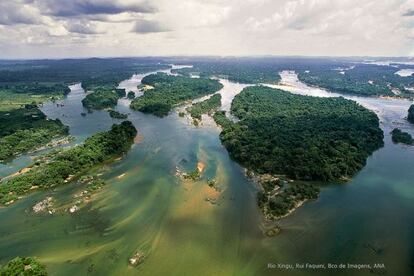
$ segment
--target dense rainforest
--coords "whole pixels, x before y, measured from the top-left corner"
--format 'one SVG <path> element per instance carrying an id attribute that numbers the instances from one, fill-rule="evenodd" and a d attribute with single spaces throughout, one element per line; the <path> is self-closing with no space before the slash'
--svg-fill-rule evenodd
<path id="1" fill-rule="evenodd" d="M 216 80 L 178 76 L 173 76 L 162 73 L 158 73 L 156 74 L 148 75 L 142 79 L 142 84 L 150 86 L 154 88 L 146 90 L 143 96 L 135 98 L 131 103 L 131 108 L 146 113 L 150 113 L 160 117 L 166 116 L 173 107 L 188 100 L 190 100 L 214 93 L 221 89 L 222 85 Z"/>
<path id="2" fill-rule="evenodd" d="M 393 64 L 389 66 L 362 63 L 361 60 L 348 59 L 308 58 L 300 58 L 266 57 L 264 58 L 208 58 L 190 59 L 186 62 L 182 60 L 178 61 L 184 63 L 193 64 L 192 68 L 187 67 L 173 70 L 174 72 L 188 76 L 196 75 L 202 77 L 220 77 L 227 78 L 232 81 L 251 84 L 272 83 L 276 83 L 280 81 L 279 72 L 286 70 L 295 71 L 298 75 L 299 80 L 314 86 L 319 86 L 335 92 L 365 96 L 393 96 L 410 98 L 414 97 L 414 76 L 403 77 L 395 73 L 409 65 Z"/>
<path id="3" fill-rule="evenodd" d="M 82 101 L 83 106 L 88 109 L 98 109 L 111 108 L 117 105 L 118 99 L 120 98 L 116 91 L 114 90 L 97 89 L 97 90 L 93 92 L 86 95 L 86 96 Z"/>
<path id="4" fill-rule="evenodd" d="M 201 102 L 195 103 L 188 107 L 187 110 L 193 118 L 201 120 L 202 116 L 202 114 L 208 113 L 219 108 L 221 105 L 221 95 L 219 94 L 214 94 L 214 95 L 207 99 Z"/>
<path id="5" fill-rule="evenodd" d="M 67 126 L 63 125 L 59 119 L 53 120 L 47 119 L 44 113 L 39 110 L 36 106 L 28 105 L 24 108 L 16 109 L 9 111 L 0 111 L 0 160 L 6 160 L 16 156 L 19 154 L 32 150 L 49 142 L 53 139 L 67 135 L 69 130 Z"/>
<path id="6" fill-rule="evenodd" d="M 414 86 L 414 77 L 403 77 L 397 74 L 398 68 L 390 66 L 383 66 L 371 64 L 349 64 L 348 67 L 335 68 L 324 66 L 310 68 L 307 70 L 298 70 L 298 79 L 310 85 L 322 87 L 335 92 L 365 96 L 390 96 L 413 97 L 414 95 L 408 88 Z"/>
<path id="7" fill-rule="evenodd" d="M 0 185 L 0 204 L 7 205 L 18 199 L 18 197 L 38 188 L 42 189 L 51 188 L 61 185 L 82 174 L 95 165 L 125 153 L 129 150 L 137 133 L 137 131 L 130 121 L 125 121 L 120 124 L 113 125 L 109 131 L 98 133 L 86 139 L 84 143 L 73 148 L 56 153 L 49 159 L 42 162 L 38 162 L 26 172 L 12 178 L 3 180 Z"/>
<path id="8" fill-rule="evenodd" d="M 231 110 L 241 121 L 232 124 L 218 112 L 214 117 L 223 128 L 220 138 L 232 157 L 246 167 L 260 173 L 282 174 L 295 179 L 330 181 L 352 176 L 365 165 L 367 157 L 374 151 L 383 145 L 383 134 L 379 126 L 378 117 L 372 112 L 352 101 L 341 98 L 321 98 L 297 95 L 279 90 L 261 86 L 247 87 L 233 99 Z"/>
<path id="9" fill-rule="evenodd" d="M 395 143 L 400 143 L 409 145 L 413 145 L 414 144 L 414 140 L 410 134 L 406 132 L 401 131 L 399 128 L 395 128 L 391 133 L 392 137 L 392 141 Z"/>

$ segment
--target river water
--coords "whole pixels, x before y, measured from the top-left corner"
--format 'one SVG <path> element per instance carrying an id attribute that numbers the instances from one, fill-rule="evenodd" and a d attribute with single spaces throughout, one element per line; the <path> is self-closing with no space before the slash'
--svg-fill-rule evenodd
<path id="1" fill-rule="evenodd" d="M 388 275 L 413 275 L 414 249 L 414 182 L 414 148 L 392 144 L 388 131 L 396 125 L 414 134 L 414 129 L 403 120 L 409 105 L 409 101 L 350 97 L 379 113 L 385 136 L 385 146 L 370 157 L 365 168 L 348 183 L 326 185 L 317 201 L 308 203 L 288 217 L 278 222 L 283 229 L 280 235 L 270 238 L 264 235 L 260 213 L 256 206 L 254 186 L 245 178 L 243 169 L 229 158 L 219 139 L 219 129 L 210 123 L 196 128 L 173 112 L 169 117 L 161 118 L 130 111 L 128 99 L 121 99 L 116 109 L 127 114 L 144 138 L 121 160 L 106 167 L 103 177 L 109 184 L 96 195 L 90 204 L 73 214 L 35 215 L 30 211 L 32 206 L 47 195 L 51 195 L 59 201 L 69 200 L 82 186 L 72 184 L 50 191 L 37 192 L 0 211 L 0 261 L 3 262 L 15 256 L 35 256 L 46 265 L 51 275 L 316 275 L 331 275 L 335 272 L 345 275 L 368 275 L 368 269 L 322 270 L 268 268 L 278 264 L 315 263 L 349 263 L 362 264 L 385 263 Z M 50 103 L 44 105 L 43 110 L 50 118 L 58 118 L 68 125 L 77 144 L 96 132 L 109 129 L 111 125 L 119 120 L 110 118 L 106 111 L 95 111 L 83 118 L 80 114 L 85 111 L 80 102 L 85 95 L 79 84 L 71 87 L 71 92 L 62 102 L 63 108 Z M 282 72 L 282 87 L 294 93 L 310 94 L 314 96 L 333 96 L 329 92 L 307 86 L 297 81 L 293 72 Z M 176 167 L 189 171 L 194 169 L 198 161 L 206 165 L 202 180 L 195 182 L 183 182 L 175 176 Z M 245 86 L 220 79 L 223 84 L 223 109 L 228 111 L 232 98 Z M 135 268 L 128 266 L 128 260 L 137 250 L 146 254 L 143 264 Z M 132 80 L 122 82 L 119 86 L 138 93 L 136 86 L 143 76 L 133 76 Z M 217 181 L 220 192 L 208 187 L 205 179 L 214 177 Z M 6 174 L 19 168 L 12 164 L 7 167 L 0 167 L 0 172 Z"/>

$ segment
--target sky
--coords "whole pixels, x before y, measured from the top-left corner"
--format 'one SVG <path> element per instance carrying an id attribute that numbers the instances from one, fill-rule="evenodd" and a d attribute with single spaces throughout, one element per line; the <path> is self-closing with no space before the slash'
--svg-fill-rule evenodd
<path id="1" fill-rule="evenodd" d="M 0 0 L 0 59 L 27 58 L 45 58 L 123 56 L 217 55 L 226 56 L 273 55 L 330 56 L 414 56 L 414 0 L 157 0 Z"/>

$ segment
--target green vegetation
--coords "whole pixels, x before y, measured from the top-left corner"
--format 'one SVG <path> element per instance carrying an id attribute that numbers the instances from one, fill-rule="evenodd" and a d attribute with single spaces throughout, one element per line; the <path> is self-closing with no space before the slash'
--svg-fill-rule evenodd
<path id="1" fill-rule="evenodd" d="M 122 119 L 126 119 L 128 117 L 127 114 L 124 114 L 114 110 L 108 110 L 108 112 L 111 118 Z"/>
<path id="2" fill-rule="evenodd" d="M 414 104 L 412 105 L 411 105 L 408 111 L 408 114 L 407 119 L 409 122 L 414 124 Z"/>
<path id="3" fill-rule="evenodd" d="M 414 77 L 402 77 L 396 74 L 395 73 L 400 69 L 389 66 L 383 66 L 367 64 L 360 64 L 354 65 L 348 64 L 346 70 L 342 70 L 331 66 L 322 65 L 317 67 L 312 67 L 306 72 L 300 69 L 298 76 L 300 80 L 308 84 L 322 87 L 332 91 L 348 94 L 355 94 L 365 96 L 392 96 L 411 97 L 414 95 L 406 88 L 414 85 Z"/>
<path id="4" fill-rule="evenodd" d="M 219 59 L 201 59 L 203 60 L 192 59 L 187 61 L 194 66 L 191 68 L 184 68 L 173 70 L 173 72 L 186 76 L 197 75 L 203 78 L 207 78 L 216 76 L 226 78 L 232 81 L 242 83 L 252 83 L 256 84 L 265 83 L 276 83 L 280 80 L 280 76 L 276 73 L 279 71 L 275 68 L 279 65 L 272 59 L 237 58 L 223 58 Z"/>
<path id="5" fill-rule="evenodd" d="M 63 125 L 59 119 L 51 120 L 47 119 L 45 114 L 41 112 L 38 108 L 28 104 L 27 108 L 14 109 L 8 112 L 0 111 L 0 160 L 6 160 L 28 151 L 33 150 L 51 141 L 51 140 L 68 134 L 68 127 Z"/>
<path id="6" fill-rule="evenodd" d="M 110 91 L 114 90 L 119 97 L 125 97 L 125 89 L 117 89 L 119 83 L 134 74 L 141 73 L 145 73 L 161 69 L 166 69 L 170 67 L 169 65 L 161 64 L 161 60 L 152 58 L 126 58 L 104 59 L 91 58 L 93 59 L 47 60 L 21 61 L 11 61 L 7 63 L 0 63 L 0 110 L 8 110 L 21 107 L 21 105 L 33 102 L 41 103 L 47 100 L 61 98 L 65 95 L 70 92 L 68 85 L 75 83 L 81 82 L 84 89 L 88 91 L 95 91 L 99 90 Z M 105 94 L 99 96 L 108 96 Z"/>
<path id="7" fill-rule="evenodd" d="M 22 258 L 17 256 L 15 259 L 11 260 L 6 264 L 0 267 L 0 275 L 3 276 L 46 276 L 47 272 L 45 266 L 41 264 L 33 258 L 29 257 Z"/>
<path id="8" fill-rule="evenodd" d="M 226 112 L 224 111 L 217 111 L 213 116 L 213 118 L 217 124 L 224 128 L 224 129 L 229 128 L 233 126 L 233 122 L 229 119 L 226 116 Z"/>
<path id="9" fill-rule="evenodd" d="M 221 95 L 219 94 L 214 94 L 214 95 L 210 97 L 210 98 L 198 103 L 192 104 L 192 106 L 187 108 L 187 110 L 193 118 L 195 118 L 201 120 L 202 114 L 208 113 L 220 107 L 221 105 Z"/>
<path id="10" fill-rule="evenodd" d="M 101 109 L 108 108 L 116 106 L 119 98 L 119 95 L 114 91 L 116 90 L 106 90 L 100 89 L 96 91 L 87 95 L 82 101 L 83 106 L 89 109 Z"/>
<path id="11" fill-rule="evenodd" d="M 266 181 L 263 186 L 264 190 L 258 193 L 258 203 L 259 207 L 263 212 L 266 218 L 271 220 L 279 218 L 284 216 L 298 207 L 299 205 L 308 200 L 316 200 L 319 194 L 319 188 L 311 183 L 307 183 L 283 184 L 279 179 L 271 181 Z"/>
<path id="12" fill-rule="evenodd" d="M 220 138 L 232 157 L 246 167 L 260 173 L 283 174 L 295 179 L 329 181 L 339 179 L 353 175 L 365 165 L 366 159 L 371 153 L 383 145 L 383 134 L 379 126 L 378 117 L 372 112 L 352 101 L 341 98 L 323 98 L 295 95 L 284 91 L 260 86 L 246 88 L 233 99 L 231 110 L 241 121 L 234 123 L 230 123 L 223 113 L 216 113 L 214 118 L 223 128 Z"/>
<path id="13" fill-rule="evenodd" d="M 47 101 L 53 101 L 58 99 L 63 98 L 63 94 L 37 94 L 17 93 L 13 93 L 13 92 L 0 89 L 0 111 L 9 111 L 15 109 L 21 108 L 27 104 L 32 104 L 36 105 L 41 104 Z"/>
<path id="14" fill-rule="evenodd" d="M 395 143 L 401 143 L 409 145 L 413 145 L 414 144 L 414 140 L 410 134 L 406 132 L 404 132 L 397 128 L 396 128 L 391 132 L 392 136 L 392 141 Z"/>
<path id="15" fill-rule="evenodd" d="M 126 153 L 130 148 L 137 133 L 135 128 L 130 121 L 125 121 L 120 124 L 114 124 L 109 131 L 98 133 L 86 139 L 84 143 L 71 149 L 59 152 L 52 155 L 42 162 L 38 162 L 27 172 L 10 179 L 3 180 L 0 186 L 0 203 L 6 205 L 13 203 L 18 197 L 28 193 L 31 189 L 38 188 L 46 189 L 55 187 L 66 183 L 90 169 L 94 166 L 112 158 Z"/>
<path id="16" fill-rule="evenodd" d="M 160 73 L 147 76 L 142 79 L 142 84 L 154 86 L 154 89 L 150 89 L 145 92 L 143 96 L 134 99 L 131 104 L 131 108 L 146 113 L 150 113 L 160 117 L 166 116 L 173 107 L 185 101 L 194 99 L 203 96 L 214 93 L 222 88 L 222 86 L 217 80 L 189 78 L 190 77 L 173 76 L 161 73 Z"/>
<path id="17" fill-rule="evenodd" d="M 133 91 L 129 91 L 127 95 L 127 98 L 132 100 L 133 99 L 135 98 L 135 93 Z"/>
<path id="18" fill-rule="evenodd" d="M 185 112 L 180 112 L 178 113 L 179 117 L 184 117 L 185 116 Z"/>
<path id="19" fill-rule="evenodd" d="M 200 173 L 197 168 L 196 169 L 188 173 L 184 174 L 184 178 L 186 179 L 195 180 L 193 181 L 200 179 L 201 176 Z"/>
<path id="20" fill-rule="evenodd" d="M 126 97 L 126 90 L 124 89 L 116 88 L 115 91 L 117 94 L 119 98 Z"/>

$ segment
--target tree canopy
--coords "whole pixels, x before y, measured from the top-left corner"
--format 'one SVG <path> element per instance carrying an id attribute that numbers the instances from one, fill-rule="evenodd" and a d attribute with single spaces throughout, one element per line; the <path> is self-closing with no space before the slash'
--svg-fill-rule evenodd
<path id="1" fill-rule="evenodd" d="M 233 99 L 231 110 L 241 121 L 235 123 L 231 123 L 219 113 L 215 115 L 216 122 L 222 125 L 223 129 L 220 138 L 232 157 L 243 165 L 260 173 L 283 174 L 295 179 L 329 181 L 353 175 L 365 165 L 366 159 L 371 153 L 383 145 L 383 134 L 379 126 L 379 121 L 376 115 L 353 101 L 342 98 L 324 98 L 296 95 L 284 91 L 261 86 L 247 87 Z"/>

